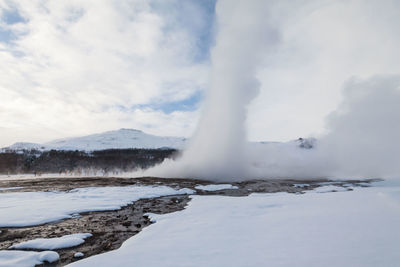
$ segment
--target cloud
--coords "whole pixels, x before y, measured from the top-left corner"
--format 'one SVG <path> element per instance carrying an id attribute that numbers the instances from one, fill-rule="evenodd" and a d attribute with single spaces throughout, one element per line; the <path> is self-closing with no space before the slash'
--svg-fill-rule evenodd
<path id="1" fill-rule="evenodd" d="M 191 134 L 185 128 L 194 128 L 195 118 L 192 110 L 184 111 L 170 109 L 169 114 L 160 114 L 162 118 L 156 120 L 154 115 L 161 112 L 149 109 L 137 111 L 137 105 L 150 106 L 160 103 L 179 102 L 191 98 L 207 86 L 207 57 L 201 58 L 197 55 L 207 49 L 203 44 L 199 45 L 199 37 L 195 34 L 207 27 L 202 21 L 211 15 L 205 11 L 195 12 L 210 7 L 200 5 L 195 1 L 188 1 L 181 7 L 180 1 L 167 0 L 161 4 L 156 1 L 134 1 L 14 1 L 0 1 L 1 19 L 12 11 L 23 19 L 10 23 L 3 19 L 0 26 L 13 34 L 17 38 L 0 41 L 0 93 L 2 97 L 0 103 L 0 125 L 4 128 L 18 130 L 26 133 L 24 140 L 35 141 L 45 141 L 51 138 L 82 134 L 122 127 L 146 128 L 137 122 L 144 120 L 136 116 L 143 116 L 153 120 L 145 123 L 161 130 L 158 134 Z M 173 125 L 181 124 L 181 128 L 165 130 L 157 122 L 165 121 L 166 117 L 175 119 L 174 111 L 192 117 L 191 125 L 174 121 Z M 182 20 L 177 20 L 177 14 L 172 16 L 169 11 L 176 6 L 188 10 L 188 14 L 181 14 Z M 17 140 L 15 136 L 2 135 L 1 145 L 6 145 Z M 190 15 L 197 22 L 190 25 L 183 24 Z M 29 135 L 28 129 L 41 133 Z M 115 111 L 122 106 L 126 112 Z"/>
<path id="2" fill-rule="evenodd" d="M 2 133 L 1 145 L 7 145 L 16 141 L 46 141 L 53 138 L 84 134 L 124 127 L 148 129 L 136 122 L 144 119 L 128 116 L 137 116 L 134 110 L 140 109 L 142 114 L 160 114 L 173 120 L 178 118 L 167 113 L 180 112 L 188 118 L 194 114 L 189 127 L 179 128 L 180 122 L 170 121 L 176 127 L 167 134 L 180 135 L 190 135 L 195 127 L 198 114 L 198 102 L 193 104 L 194 108 L 185 110 L 173 103 L 185 103 L 209 86 L 209 48 L 214 45 L 214 1 L 179 0 L 151 1 L 140 0 L 108 1 L 0 1 L 0 126 L 21 133 L 17 135 Z M 342 100 L 341 89 L 343 82 L 354 76 L 365 78 L 378 74 L 400 74 L 400 38 L 398 31 L 400 24 L 400 2 L 393 0 L 376 1 L 364 0 L 338 1 L 334 0 L 282 1 L 271 0 L 268 4 L 262 25 L 275 28 L 273 38 L 279 38 L 279 43 L 256 51 L 264 59 L 256 76 L 261 85 L 258 96 L 249 106 L 247 125 L 249 140 L 290 140 L 300 136 L 321 135 L 325 132 L 324 118 L 333 111 Z M 162 125 L 155 125 L 163 119 L 149 122 L 160 136 L 167 133 Z M 113 116 L 106 113 L 110 110 L 116 110 Z"/>

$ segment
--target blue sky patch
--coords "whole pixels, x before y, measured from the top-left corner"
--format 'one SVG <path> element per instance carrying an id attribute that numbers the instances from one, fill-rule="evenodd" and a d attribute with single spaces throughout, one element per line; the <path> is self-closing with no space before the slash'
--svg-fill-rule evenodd
<path id="1" fill-rule="evenodd" d="M 214 30 L 215 10 L 216 0 L 187 0 L 183 1 L 177 1 L 174 5 L 167 1 L 163 2 L 161 1 L 153 3 L 153 8 L 156 12 L 169 13 L 174 19 L 167 24 L 164 29 L 166 31 L 174 31 L 176 27 L 182 28 L 192 36 L 193 40 L 192 54 L 191 57 L 194 62 L 200 62 L 209 60 L 210 52 L 210 47 L 214 45 Z"/>
<path id="2" fill-rule="evenodd" d="M 0 42 L 7 43 L 9 43 L 11 41 L 16 39 L 16 38 L 12 31 L 0 27 Z"/>
<path id="3" fill-rule="evenodd" d="M 25 23 L 26 21 L 19 13 L 16 9 L 12 9 L 8 10 L 2 10 L 1 17 L 0 16 L 1 21 L 7 25 L 12 25 L 18 23 Z M 14 32 L 6 27 L 4 27 L 0 26 L 0 42 L 7 43 L 9 43 L 14 40 L 18 37 L 13 33 Z"/>
<path id="4" fill-rule="evenodd" d="M 197 91 L 191 96 L 183 100 L 175 102 L 162 103 L 158 104 L 151 104 L 149 107 L 155 110 L 160 110 L 167 114 L 169 114 L 175 111 L 193 111 L 197 109 L 199 105 L 199 104 L 203 98 L 203 94 L 202 91 Z"/>
<path id="5" fill-rule="evenodd" d="M 22 22 L 23 23 L 27 22 L 26 21 L 26 19 L 24 19 L 16 9 L 13 9 L 9 10 L 3 10 L 1 17 L 1 20 L 10 25 Z"/>
<path id="6" fill-rule="evenodd" d="M 163 102 L 147 104 L 142 104 L 136 105 L 129 107 L 130 108 L 120 105 L 115 106 L 120 110 L 124 112 L 130 112 L 137 109 L 149 109 L 157 111 L 161 111 L 166 114 L 169 114 L 176 111 L 193 111 L 199 108 L 199 105 L 203 99 L 203 91 L 199 90 L 192 95 L 184 100 L 172 102 Z"/>

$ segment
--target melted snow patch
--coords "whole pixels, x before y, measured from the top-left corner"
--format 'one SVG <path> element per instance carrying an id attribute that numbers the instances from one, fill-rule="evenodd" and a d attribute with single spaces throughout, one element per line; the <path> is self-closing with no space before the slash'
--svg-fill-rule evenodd
<path id="1" fill-rule="evenodd" d="M 48 250 L 52 250 L 65 248 L 74 247 L 79 245 L 85 242 L 85 239 L 93 235 L 89 233 L 78 233 L 76 234 L 66 235 L 61 237 L 53 238 L 41 238 L 28 241 L 20 243 L 16 245 L 11 246 L 10 249 L 29 249 Z"/>
<path id="2" fill-rule="evenodd" d="M 24 251 L 6 251 L 2 250 L 4 251 L 0 251 L 0 267 L 33 267 L 36 265 L 43 264 L 45 261 L 50 263 L 55 262 L 59 260 L 59 255 L 57 252 L 49 251 L 38 252 Z"/>
<path id="3" fill-rule="evenodd" d="M 199 185 L 194 188 L 196 189 L 206 191 L 215 191 L 227 189 L 238 189 L 238 187 L 230 184 L 212 184 L 208 185 Z"/>

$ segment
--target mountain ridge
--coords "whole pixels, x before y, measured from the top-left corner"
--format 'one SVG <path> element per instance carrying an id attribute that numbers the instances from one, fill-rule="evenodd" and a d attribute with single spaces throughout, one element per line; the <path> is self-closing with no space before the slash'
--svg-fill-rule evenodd
<path id="1" fill-rule="evenodd" d="M 41 151 L 58 150 L 73 151 L 77 150 L 90 152 L 91 151 L 114 149 L 183 149 L 188 139 L 181 137 L 177 137 L 159 136 L 148 134 L 140 130 L 135 129 L 121 128 L 121 129 L 99 133 L 78 137 L 56 139 L 52 141 L 41 144 L 40 143 L 18 142 L 6 147 L 0 149 L 0 152 L 4 152 L 11 151 L 15 152 L 27 150 L 36 150 Z M 284 145 L 291 147 L 297 147 L 305 149 L 310 149 L 314 147 L 316 143 L 316 138 L 300 138 L 287 142 L 268 142 L 264 141 L 260 142 L 250 142 L 250 144 L 257 145 L 279 146 Z"/>
<path id="2" fill-rule="evenodd" d="M 40 144 L 41 143 L 19 142 L 15 143 L 7 147 L 2 148 L 2 151 L 8 151 L 37 150 L 41 151 L 54 150 L 77 150 L 90 151 L 110 149 L 129 149 L 133 148 L 146 149 L 159 149 L 166 148 L 179 149 L 183 148 L 186 138 L 178 137 L 167 137 L 148 134 L 140 130 L 134 129 L 120 128 L 122 129 L 99 133 L 78 137 L 56 139 L 52 141 Z"/>

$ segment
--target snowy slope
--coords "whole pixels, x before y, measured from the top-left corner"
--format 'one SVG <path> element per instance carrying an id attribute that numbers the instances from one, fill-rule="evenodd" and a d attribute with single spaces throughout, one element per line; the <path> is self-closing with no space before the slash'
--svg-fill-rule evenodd
<path id="1" fill-rule="evenodd" d="M 37 150 L 41 151 L 46 150 L 46 146 L 42 144 L 25 142 L 17 142 L 10 146 L 1 149 L 1 152 L 4 152 L 8 150 L 14 151 L 31 150 Z"/>
<path id="2" fill-rule="evenodd" d="M 37 149 L 35 150 L 42 150 L 40 151 L 53 149 L 58 150 L 82 150 L 89 151 L 109 149 L 118 149 L 141 148 L 149 149 L 166 148 L 175 148 L 177 149 L 182 148 L 186 140 L 185 138 L 175 137 L 164 137 L 147 134 L 139 130 L 131 129 L 119 129 L 121 130 L 112 131 L 80 137 L 59 139 L 44 144 L 26 143 L 20 142 L 3 149 L 3 151 L 8 150 L 16 151 Z"/>
<path id="3" fill-rule="evenodd" d="M 181 148 L 185 142 L 185 138 L 171 137 L 163 137 L 147 134 L 139 130 L 129 129 L 122 129 L 115 131 L 110 131 L 98 134 L 95 134 L 82 137 L 70 138 L 56 140 L 45 144 L 46 146 L 64 150 L 74 150 L 74 149 L 91 151 L 105 149 L 142 148 Z"/>

